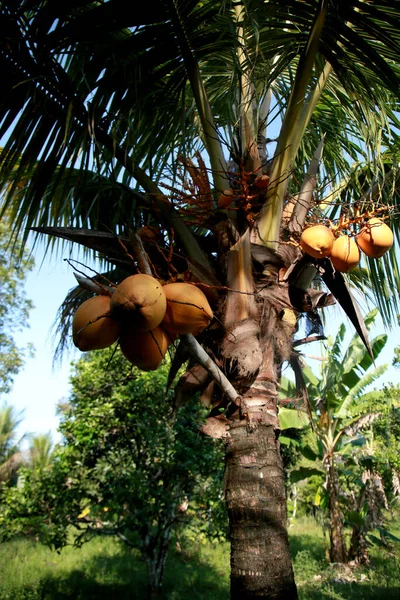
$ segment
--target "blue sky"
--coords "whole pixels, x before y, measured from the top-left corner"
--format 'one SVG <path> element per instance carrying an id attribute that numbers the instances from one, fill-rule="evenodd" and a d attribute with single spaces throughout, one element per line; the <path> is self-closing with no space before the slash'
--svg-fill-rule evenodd
<path id="1" fill-rule="evenodd" d="M 62 398 L 68 396 L 69 386 L 70 362 L 79 358 L 82 354 L 77 349 L 64 356 L 61 366 L 53 367 L 53 356 L 55 345 L 51 330 L 58 309 L 69 289 L 76 285 L 72 269 L 62 258 L 68 256 L 68 250 L 53 257 L 47 256 L 42 263 L 43 249 L 39 247 L 35 254 L 36 267 L 29 275 L 26 282 L 26 293 L 35 305 L 30 317 L 30 327 L 18 335 L 17 341 L 21 346 L 31 341 L 36 349 L 35 356 L 27 361 L 25 367 L 16 378 L 13 390 L 7 397 L 7 401 L 19 410 L 24 410 L 24 420 L 20 428 L 21 436 L 24 432 L 43 433 L 51 430 L 54 438 L 58 440 L 57 429 L 58 419 L 55 412 L 57 402 Z M 396 326 L 389 334 L 388 342 L 376 365 L 387 363 L 391 365 L 394 348 L 400 344 L 400 327 Z M 338 305 L 327 309 L 326 318 L 327 322 L 326 333 L 334 334 L 344 316 Z M 384 383 L 400 383 L 400 370 L 390 367 L 384 376 L 374 386 L 378 387 Z M 317 342 L 302 346 L 301 350 L 308 356 L 321 356 L 321 344 Z M 371 333 L 371 338 L 384 331 L 382 323 L 378 322 Z M 348 340 L 353 334 L 352 326 L 350 322 L 346 324 Z M 318 370 L 319 361 L 310 359 L 310 364 L 314 370 Z"/>

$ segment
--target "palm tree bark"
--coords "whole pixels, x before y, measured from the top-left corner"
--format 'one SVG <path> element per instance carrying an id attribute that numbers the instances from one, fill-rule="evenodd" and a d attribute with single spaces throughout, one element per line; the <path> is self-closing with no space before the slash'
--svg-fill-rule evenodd
<path id="1" fill-rule="evenodd" d="M 277 415 L 277 388 L 282 363 L 285 358 L 287 347 L 291 345 L 296 321 L 289 323 L 284 319 L 285 311 L 281 307 L 289 304 L 284 292 L 271 286 L 266 292 L 258 292 L 261 298 L 260 323 L 261 330 L 260 341 L 263 351 L 263 363 L 254 381 L 243 393 L 241 409 L 231 421 L 230 434 L 226 450 L 226 465 L 225 494 L 230 524 L 231 558 L 231 600 L 267 599 L 272 600 L 297 600 L 297 593 L 290 556 L 287 523 L 285 477 L 279 449 L 279 423 Z M 276 291 L 274 304 L 269 301 Z"/>
<path id="2" fill-rule="evenodd" d="M 226 496 L 230 525 L 231 555 L 231 600 L 264 599 L 296 600 L 297 594 L 290 558 L 288 538 L 286 527 L 286 500 L 283 470 L 275 428 L 271 425 L 261 423 L 253 429 L 238 427 L 231 430 L 231 438 L 227 448 L 227 463 Z"/>

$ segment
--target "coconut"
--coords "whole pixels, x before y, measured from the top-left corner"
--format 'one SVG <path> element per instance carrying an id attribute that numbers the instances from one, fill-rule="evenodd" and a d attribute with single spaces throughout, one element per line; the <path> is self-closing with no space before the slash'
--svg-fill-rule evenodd
<path id="1" fill-rule="evenodd" d="M 161 326 L 168 331 L 177 334 L 188 334 L 199 335 L 209 324 L 213 316 L 212 310 L 204 293 L 197 287 L 188 283 L 171 283 L 164 286 L 163 287 L 167 300 L 167 309 L 163 320 Z"/>
<path id="2" fill-rule="evenodd" d="M 233 190 L 229 188 L 225 190 L 219 195 L 217 203 L 219 208 L 223 209 L 228 207 L 232 202 L 234 198 L 235 194 Z"/>
<path id="3" fill-rule="evenodd" d="M 110 297 L 105 295 L 100 295 L 91 298 L 82 303 L 74 314 L 72 326 L 73 332 L 73 344 L 82 351 L 101 349 L 111 346 L 118 338 L 120 331 L 120 323 L 110 316 Z"/>
<path id="4" fill-rule="evenodd" d="M 347 235 L 343 235 L 335 240 L 331 252 L 330 258 L 334 267 L 338 271 L 346 273 L 358 266 L 360 259 L 360 252 L 354 239 L 347 236 Z"/>
<path id="5" fill-rule="evenodd" d="M 111 306 L 112 314 L 122 321 L 128 322 L 139 331 L 150 331 L 159 325 L 164 317 L 166 309 L 166 299 L 162 286 L 156 279 L 149 275 L 143 274 L 136 274 L 125 279 L 118 285 L 113 294 L 111 300 Z"/>
<path id="6" fill-rule="evenodd" d="M 300 245 L 305 252 L 315 258 L 323 258 L 329 255 L 331 252 L 334 241 L 334 237 L 332 231 L 327 227 L 323 225 L 314 225 L 304 230 L 301 236 Z"/>
<path id="7" fill-rule="evenodd" d="M 270 177 L 268 175 L 264 174 L 258 176 L 255 181 L 255 186 L 260 189 L 266 189 L 268 186 L 270 181 Z"/>
<path id="8" fill-rule="evenodd" d="M 156 370 L 161 363 L 164 357 L 168 347 L 172 342 L 171 337 L 160 326 L 148 332 L 141 331 L 139 332 L 131 325 L 123 329 L 119 340 L 121 351 L 128 361 L 142 370 L 147 371 Z"/>
<path id="9" fill-rule="evenodd" d="M 381 219 L 375 218 L 371 218 L 365 226 L 361 230 L 356 239 L 358 245 L 363 252 L 370 258 L 379 258 L 389 250 L 393 244 L 394 238 L 391 230 Z"/>

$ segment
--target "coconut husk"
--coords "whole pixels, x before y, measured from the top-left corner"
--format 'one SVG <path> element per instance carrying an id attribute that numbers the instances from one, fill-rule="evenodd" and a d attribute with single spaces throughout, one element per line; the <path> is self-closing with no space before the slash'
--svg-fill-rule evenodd
<path id="1" fill-rule="evenodd" d="M 241 380 L 251 380 L 258 371 L 262 364 L 263 356 L 259 337 L 260 331 L 258 323 L 255 319 L 246 319 L 231 327 L 222 344 L 222 355 L 227 359 L 234 361 L 237 371 L 238 378 Z"/>

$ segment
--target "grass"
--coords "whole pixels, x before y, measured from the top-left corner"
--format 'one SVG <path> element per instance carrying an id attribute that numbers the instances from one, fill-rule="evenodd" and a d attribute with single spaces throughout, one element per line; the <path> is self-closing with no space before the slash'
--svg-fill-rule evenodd
<path id="1" fill-rule="evenodd" d="M 371 563 L 369 568 L 346 565 L 328 565 L 325 556 L 325 545 L 321 527 L 312 520 L 302 520 L 289 528 L 291 551 L 297 586 L 300 600 L 371 600 L 375 599 L 398 600 L 400 587 L 400 543 L 386 550 L 376 546 L 372 547 L 370 553 Z M 394 535 L 399 536 L 400 525 L 397 521 L 391 525 L 389 529 Z"/>
<path id="2" fill-rule="evenodd" d="M 112 538 L 100 538 L 91 541 L 80 549 L 66 548 L 58 555 L 32 539 L 18 539 L 0 546 L 0 600 L 147 600 L 145 567 L 136 551 L 131 551 Z M 400 585 L 400 548 L 387 550 L 372 548 L 370 568 L 355 568 L 326 564 L 324 541 L 321 529 L 313 520 L 303 520 L 290 527 L 291 550 L 300 600 L 369 600 L 381 598 L 385 600 L 398 600 Z M 227 543 L 221 544 L 185 542 L 181 540 L 181 552 L 173 547 L 167 565 L 162 600 L 229 600 L 229 547 Z M 400 526 L 390 528 L 398 536 Z"/>

